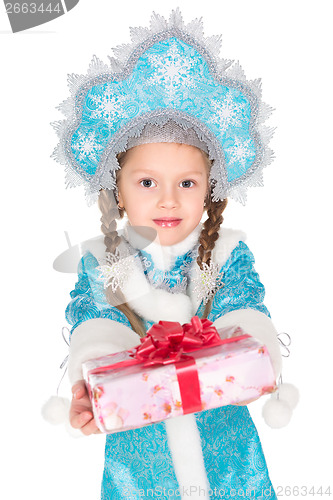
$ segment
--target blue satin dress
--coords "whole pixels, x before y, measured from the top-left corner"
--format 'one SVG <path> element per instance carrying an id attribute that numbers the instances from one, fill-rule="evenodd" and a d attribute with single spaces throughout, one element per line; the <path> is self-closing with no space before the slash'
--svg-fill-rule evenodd
<path id="1" fill-rule="evenodd" d="M 246 406 L 228 406 L 194 413 L 201 440 L 204 462 L 210 487 L 209 499 L 223 499 L 248 498 L 277 500 L 269 477 L 261 444 L 254 424 Z M 158 498 L 164 500 L 187 498 L 201 498 L 199 492 L 181 491 L 174 470 L 171 453 L 169 449 L 165 424 L 161 422 L 137 429 L 106 435 L 105 464 L 102 485 L 101 500 L 140 500 L 144 498 Z M 208 319 L 213 321 L 230 311 L 247 308 L 253 308 L 270 316 L 263 302 L 265 291 L 253 266 L 255 259 L 245 243 L 239 242 L 222 268 L 224 286 L 216 293 Z M 90 252 L 81 259 L 78 272 L 80 278 L 71 294 L 72 299 L 66 310 L 67 321 L 73 326 L 72 330 L 85 320 L 93 318 L 108 318 L 122 323 L 130 327 L 128 320 L 120 311 L 112 307 L 106 302 L 102 284 L 96 280 L 96 268 L 98 261 Z M 145 274 L 151 283 L 157 282 L 161 287 L 178 288 L 186 277 L 194 256 L 193 250 L 177 258 L 173 268 L 165 273 L 156 269 L 150 255 L 141 250 L 141 258 L 147 264 Z M 200 317 L 203 313 L 204 306 L 202 302 L 196 314 Z M 144 321 L 147 329 L 153 324 L 148 321 Z"/>

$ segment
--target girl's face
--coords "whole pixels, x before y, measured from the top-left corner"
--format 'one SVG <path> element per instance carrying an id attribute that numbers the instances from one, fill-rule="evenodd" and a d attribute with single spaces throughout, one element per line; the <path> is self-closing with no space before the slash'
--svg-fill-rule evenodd
<path id="1" fill-rule="evenodd" d="M 208 169 L 207 162 L 202 152 L 196 147 L 183 144 L 171 143 L 150 143 L 132 147 L 126 154 L 124 163 L 119 173 L 118 183 L 119 205 L 125 208 L 131 226 L 146 226 L 151 227 L 157 231 L 160 244 L 166 246 L 178 243 L 185 239 L 195 228 L 200 222 L 204 209 L 204 203 L 208 188 Z"/>

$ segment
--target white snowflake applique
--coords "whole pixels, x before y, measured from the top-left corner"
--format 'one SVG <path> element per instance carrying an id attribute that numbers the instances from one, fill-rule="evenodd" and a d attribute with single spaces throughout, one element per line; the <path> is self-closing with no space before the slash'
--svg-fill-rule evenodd
<path id="1" fill-rule="evenodd" d="M 190 59 L 183 56 L 175 41 L 170 46 L 169 50 L 162 56 L 164 57 L 153 55 L 149 55 L 149 61 L 154 69 L 153 75 L 148 79 L 150 83 L 158 85 L 163 85 L 168 93 L 170 99 L 174 97 L 180 86 L 185 86 L 186 88 L 195 86 L 194 78 L 190 74 L 193 69 L 193 65 Z"/>
<path id="2" fill-rule="evenodd" d="M 86 160 L 87 158 L 91 160 L 96 160 L 98 153 L 102 150 L 104 146 L 102 146 L 96 138 L 96 134 L 95 131 L 90 131 L 86 134 L 78 130 L 77 139 L 73 145 L 73 150 L 78 153 L 79 160 Z"/>
<path id="3" fill-rule="evenodd" d="M 215 293 L 225 285 L 222 281 L 222 273 L 219 272 L 219 264 L 214 264 L 211 259 L 210 264 L 202 263 L 203 269 L 198 269 L 197 274 L 195 278 L 195 285 L 193 289 L 199 300 L 206 304 L 210 299 L 214 297 Z"/>
<path id="4" fill-rule="evenodd" d="M 211 121 L 220 127 L 221 132 L 225 131 L 230 126 L 236 127 L 242 124 L 243 115 L 244 111 L 243 106 L 235 101 L 230 91 L 226 93 L 225 99 L 221 102 L 215 101 L 212 102 L 212 106 L 215 111 L 216 112 L 211 114 Z"/>
<path id="5" fill-rule="evenodd" d="M 230 158 L 231 165 L 236 164 L 244 168 L 248 159 L 252 157 L 254 153 L 253 150 L 253 143 L 251 139 L 243 140 L 236 138 L 232 147 L 226 149 Z"/>
<path id="6" fill-rule="evenodd" d="M 121 289 L 131 276 L 132 275 L 133 267 L 135 264 L 134 256 L 129 254 L 121 255 L 117 247 L 115 253 L 107 253 L 105 259 L 106 263 L 96 267 L 99 272 L 99 277 L 104 283 L 104 287 L 105 289 L 111 286 L 113 293 L 119 288 Z"/>
<path id="7" fill-rule="evenodd" d="M 118 117 L 122 114 L 123 108 L 124 97 L 119 95 L 115 95 L 115 89 L 108 85 L 105 89 L 101 95 L 95 95 L 91 96 L 91 98 L 97 106 L 96 110 L 92 112 L 92 118 L 103 119 L 110 123 L 114 121 L 114 119 Z"/>

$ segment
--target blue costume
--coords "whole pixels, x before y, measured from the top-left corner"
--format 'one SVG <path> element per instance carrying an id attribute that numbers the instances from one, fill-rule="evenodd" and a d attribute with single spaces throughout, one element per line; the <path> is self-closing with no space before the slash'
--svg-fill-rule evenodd
<path id="1" fill-rule="evenodd" d="M 235 498 L 235 490 L 241 496 L 249 496 L 257 499 L 276 498 L 270 482 L 262 449 L 256 430 L 246 406 L 228 406 L 196 413 L 195 418 L 200 437 L 205 467 L 209 484 L 209 498 Z M 102 500 L 132 499 L 149 498 L 149 491 L 153 490 L 159 499 L 179 498 L 181 489 L 176 477 L 164 422 L 160 422 L 142 428 L 106 435 L 105 464 L 102 488 Z M 232 311 L 250 308 L 270 316 L 263 303 L 264 289 L 253 266 L 254 258 L 244 241 L 239 241 L 220 270 L 224 285 L 215 295 L 208 320 L 214 321 L 218 318 Z M 97 280 L 96 268 L 100 263 L 89 251 L 81 260 L 79 266 L 79 280 L 71 294 L 72 300 L 66 310 L 67 320 L 75 329 L 85 321 L 95 318 L 107 318 L 130 327 L 129 321 L 119 310 L 109 305 L 104 298 L 103 282 Z M 154 279 L 156 283 L 166 283 L 170 290 L 181 282 L 188 279 L 194 255 L 191 249 L 183 255 L 176 256 L 173 266 L 167 271 L 161 271 L 154 266 L 153 257 L 146 251 L 139 251 L 137 259 L 145 258 L 145 277 L 150 271 L 150 279 Z M 201 316 L 204 307 L 201 302 L 196 315 Z M 148 328 L 154 323 L 146 320 L 144 325 Z"/>

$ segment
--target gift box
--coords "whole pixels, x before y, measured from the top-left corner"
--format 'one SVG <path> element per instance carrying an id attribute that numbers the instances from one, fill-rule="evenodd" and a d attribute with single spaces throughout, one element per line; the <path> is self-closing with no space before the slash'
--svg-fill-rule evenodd
<path id="1" fill-rule="evenodd" d="M 140 427 L 174 417 L 227 405 L 252 401 L 264 394 L 276 391 L 276 381 L 267 348 L 238 327 L 225 328 L 217 331 L 210 320 L 193 317 L 190 323 L 183 325 L 173 322 L 161 321 L 153 326 L 141 340 L 141 344 L 133 349 L 87 361 L 83 365 L 83 373 L 91 400 L 96 423 L 102 432 L 111 433 Z"/>

